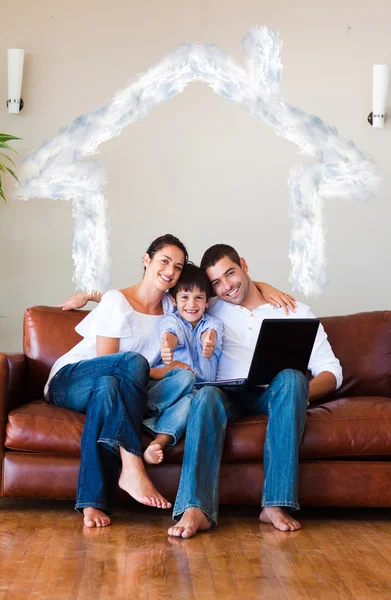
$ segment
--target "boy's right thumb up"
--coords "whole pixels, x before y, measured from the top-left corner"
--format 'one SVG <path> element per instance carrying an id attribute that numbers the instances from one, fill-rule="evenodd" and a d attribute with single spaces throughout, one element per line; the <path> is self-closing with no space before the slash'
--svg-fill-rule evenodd
<path id="1" fill-rule="evenodd" d="M 173 352 L 170 346 L 169 345 L 169 334 L 165 333 L 162 337 L 161 356 L 164 363 L 164 364 L 168 365 L 172 363 L 173 357 Z"/>

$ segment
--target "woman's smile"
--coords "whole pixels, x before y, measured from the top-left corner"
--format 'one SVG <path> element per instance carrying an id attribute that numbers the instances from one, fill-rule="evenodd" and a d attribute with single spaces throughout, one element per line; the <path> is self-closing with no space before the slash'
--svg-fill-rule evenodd
<path id="1" fill-rule="evenodd" d="M 164 282 L 169 284 L 170 282 L 171 284 L 172 278 L 166 275 L 160 274 L 159 275 L 159 276 Z"/>

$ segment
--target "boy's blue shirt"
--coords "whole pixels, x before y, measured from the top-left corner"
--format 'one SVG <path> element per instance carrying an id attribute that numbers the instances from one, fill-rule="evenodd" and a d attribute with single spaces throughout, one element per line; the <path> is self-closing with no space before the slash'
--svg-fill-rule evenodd
<path id="1" fill-rule="evenodd" d="M 190 323 L 186 321 L 180 316 L 179 312 L 175 311 L 174 313 L 167 314 L 159 321 L 159 328 L 161 339 L 164 333 L 170 332 L 177 336 L 178 340 L 178 344 L 174 352 L 174 359 L 188 364 L 194 372 L 197 381 L 215 381 L 216 378 L 218 362 L 222 351 L 223 331 L 223 325 L 220 320 L 205 313 L 197 326 L 193 329 Z M 205 358 L 202 354 L 202 344 L 201 337 L 204 332 L 211 329 L 216 331 L 216 338 L 215 351 L 211 358 Z M 165 366 L 161 359 L 154 367 L 160 367 Z"/>

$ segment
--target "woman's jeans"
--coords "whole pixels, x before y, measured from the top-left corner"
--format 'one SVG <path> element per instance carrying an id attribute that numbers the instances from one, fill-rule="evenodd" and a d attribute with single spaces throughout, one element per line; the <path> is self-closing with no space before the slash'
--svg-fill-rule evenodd
<path id="1" fill-rule="evenodd" d="M 148 410 L 147 417 L 143 422 L 143 426 L 149 429 L 154 435 L 161 434 L 167 434 L 173 437 L 172 445 L 176 444 L 185 433 L 188 420 L 193 393 L 192 391 L 196 380 L 192 371 L 184 369 L 176 369 L 167 373 L 163 379 L 156 381 L 151 380 L 148 386 L 148 395 L 147 406 Z"/>
<path id="2" fill-rule="evenodd" d="M 85 413 L 86 417 L 81 443 L 81 461 L 78 482 L 76 508 L 81 512 L 84 507 L 95 507 L 110 514 L 113 496 L 117 486 L 119 471 L 121 465 L 119 447 L 141 458 L 142 454 L 140 435 L 141 424 L 145 413 L 147 397 L 146 393 L 150 369 L 148 361 L 140 354 L 132 352 L 127 352 L 107 355 L 64 366 L 52 379 L 49 386 L 49 401 L 58 406 Z"/>
<path id="3" fill-rule="evenodd" d="M 212 525 L 217 523 L 219 496 L 219 473 L 227 423 L 233 421 L 240 416 L 259 414 L 268 414 L 268 422 L 264 450 L 264 480 L 261 506 L 280 506 L 298 509 L 298 477 L 299 473 L 298 450 L 304 429 L 308 399 L 308 382 L 303 374 L 294 370 L 284 370 L 275 377 L 268 388 L 260 390 L 237 390 L 233 391 L 229 388 L 222 389 L 206 386 L 198 391 L 192 400 L 189 414 L 180 482 L 173 513 L 177 521 L 188 508 L 198 508 L 207 515 Z"/>

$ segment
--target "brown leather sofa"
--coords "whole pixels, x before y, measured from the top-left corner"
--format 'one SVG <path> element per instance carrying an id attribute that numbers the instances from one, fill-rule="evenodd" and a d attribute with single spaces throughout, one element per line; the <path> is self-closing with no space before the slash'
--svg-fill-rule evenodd
<path id="1" fill-rule="evenodd" d="M 301 447 L 300 484 L 300 501 L 302 505 L 325 506 L 391 506 L 391 311 L 382 311 L 321 319 L 336 354 L 340 359 L 344 370 L 344 384 L 335 395 L 309 408 L 307 422 Z M 1 451 L 1 497 L 74 498 L 79 464 L 80 441 L 84 420 L 84 415 L 47 404 L 43 399 L 43 389 L 51 364 L 80 339 L 73 327 L 86 315 L 84 311 L 62 312 L 59 308 L 35 307 L 26 311 L 24 325 L 24 354 L 0 354 L 0 414 L 2 438 Z M 259 503 L 263 475 L 261 462 L 267 418 L 263 416 L 241 419 L 228 427 L 221 474 L 221 503 Z M 164 464 L 150 468 L 150 473 L 159 490 L 170 499 L 174 499 L 179 479 L 183 442 L 166 452 Z"/>

